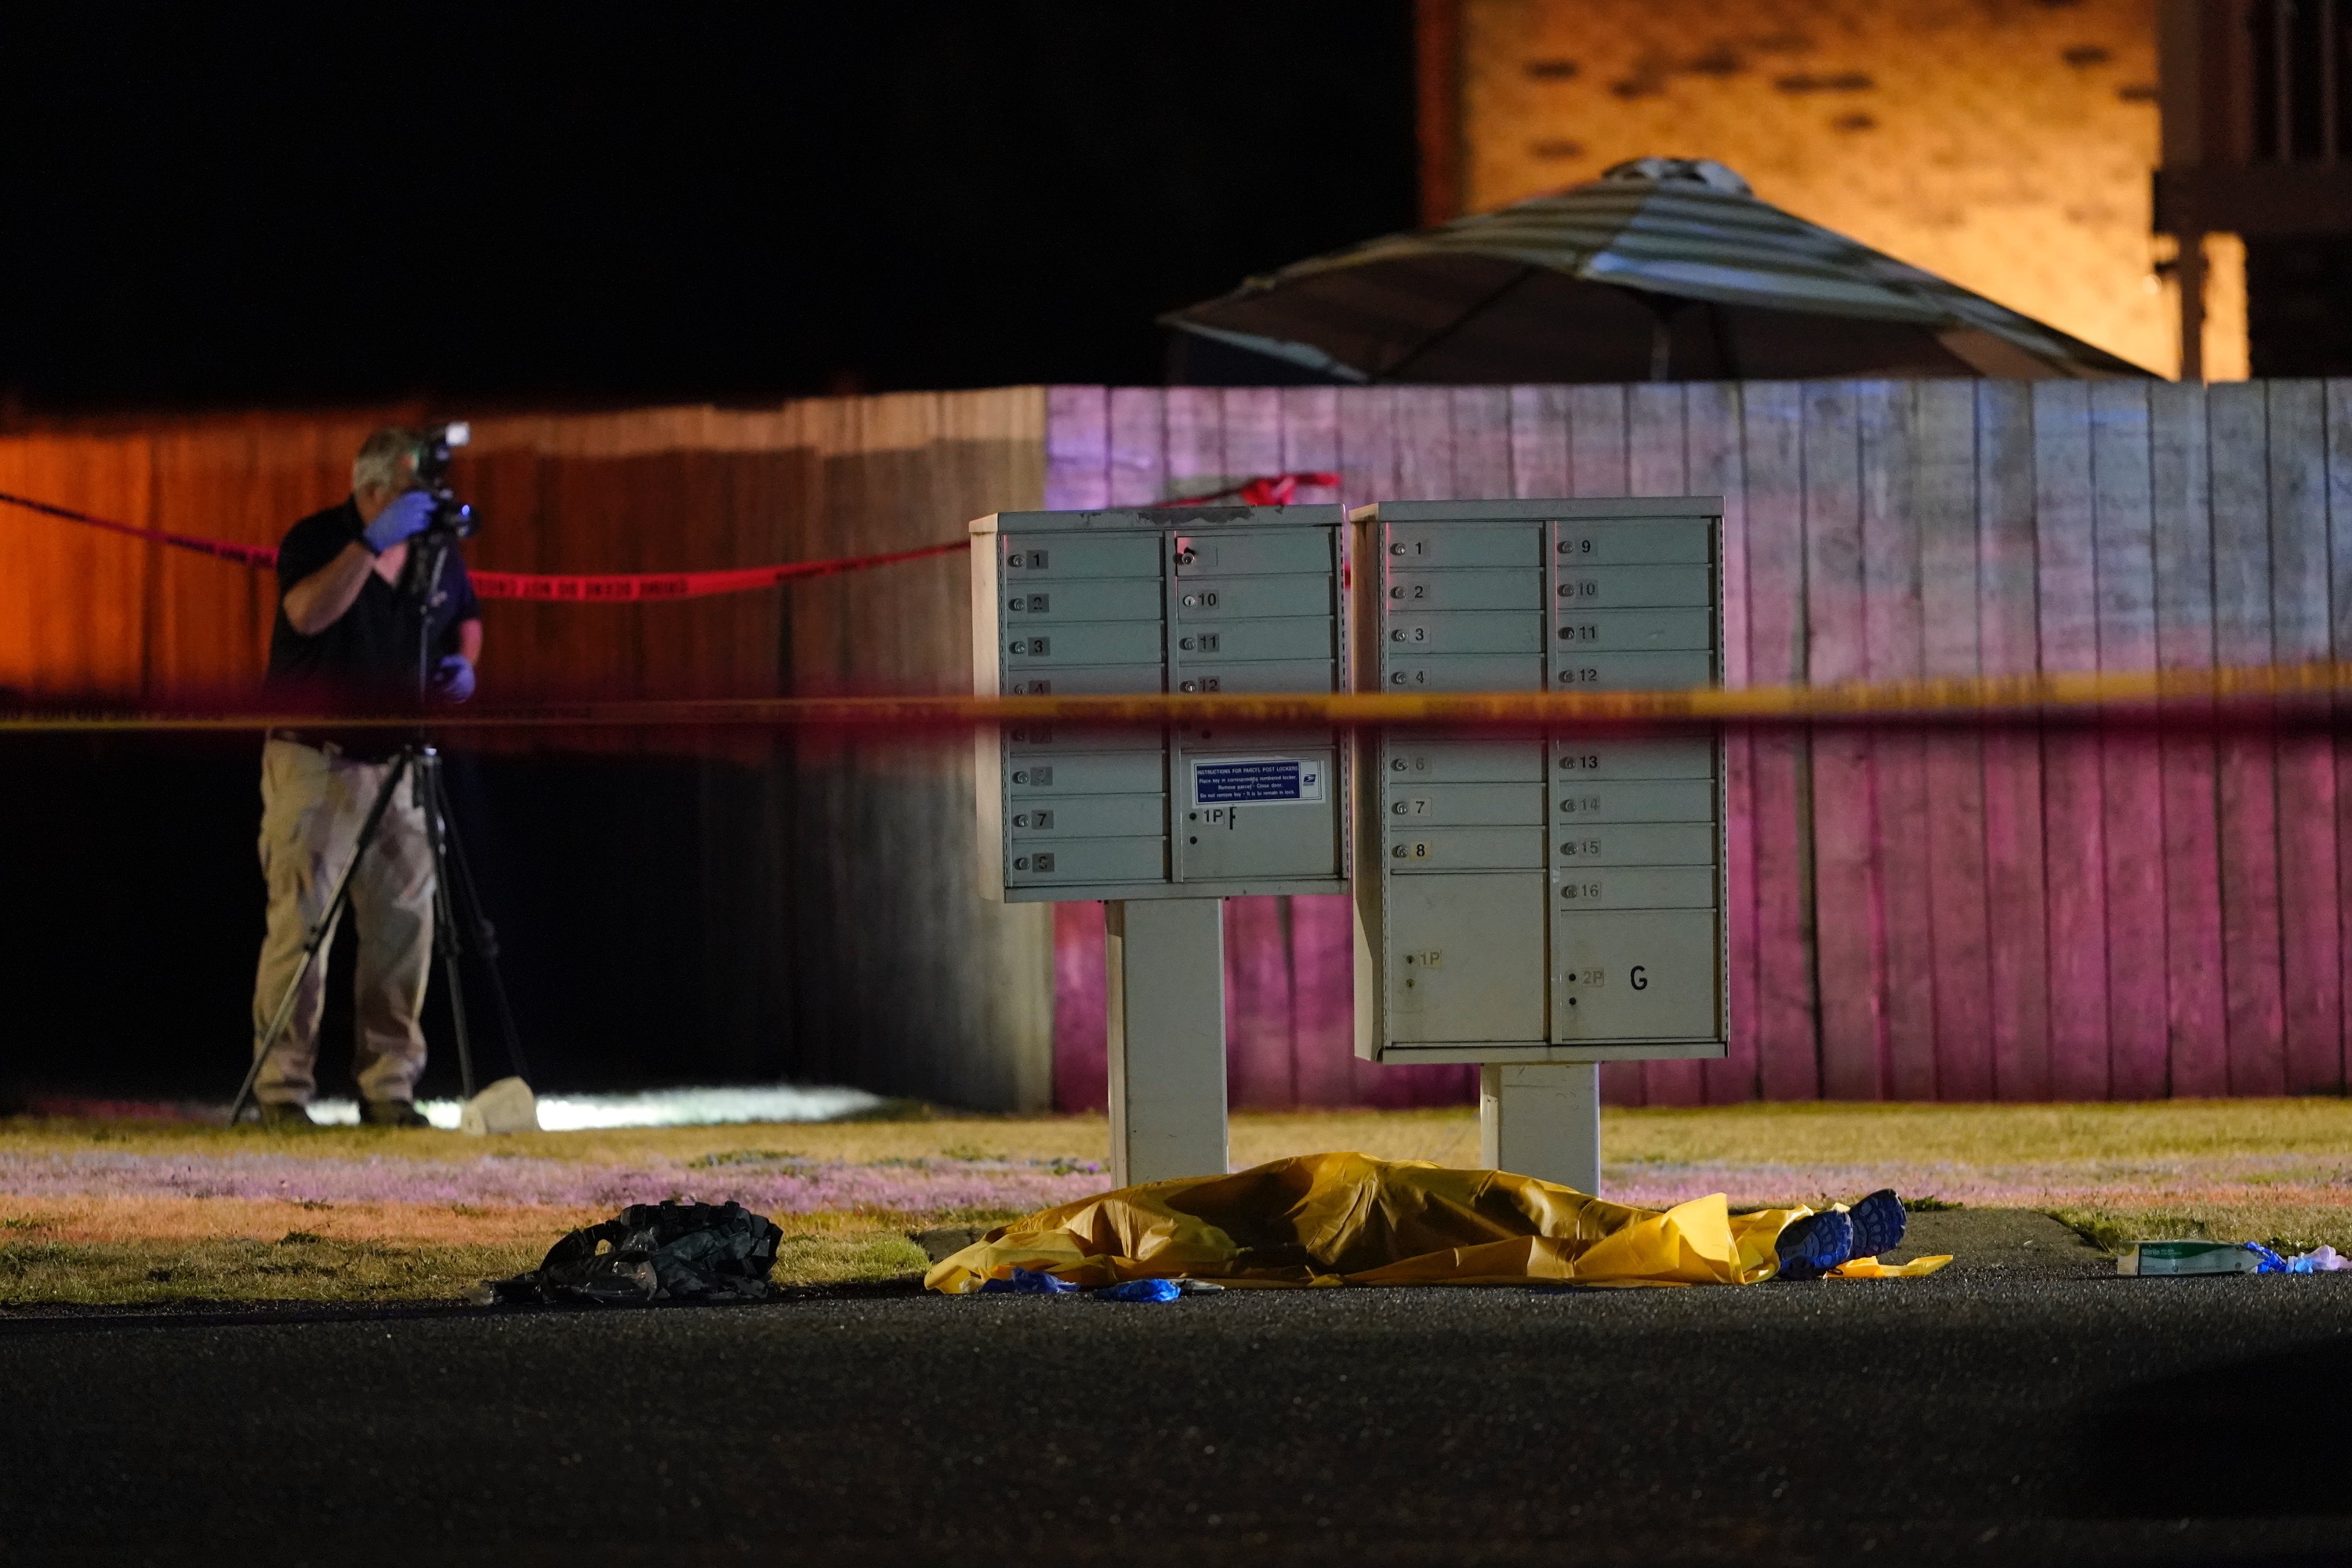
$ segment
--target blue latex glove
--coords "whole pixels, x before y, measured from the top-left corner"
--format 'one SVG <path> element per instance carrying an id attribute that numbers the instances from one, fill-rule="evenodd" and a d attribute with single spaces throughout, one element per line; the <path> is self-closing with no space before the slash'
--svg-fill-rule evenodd
<path id="1" fill-rule="evenodd" d="M 1136 1303 L 1175 1301 L 1183 1292 L 1178 1282 L 1171 1279 L 1142 1279 L 1095 1289 L 1092 1295 L 1100 1300 Z"/>
<path id="2" fill-rule="evenodd" d="M 362 537 L 369 549 L 378 554 L 424 531 L 432 519 L 435 499 L 424 490 L 409 490 L 392 500 L 365 529 Z"/>
<path id="3" fill-rule="evenodd" d="M 1075 1284 L 1065 1281 L 1045 1271 L 1034 1271 L 1015 1266 L 1009 1279 L 989 1279 L 981 1287 L 982 1293 L 1015 1293 L 1043 1295 L 1061 1295 L 1076 1293 L 1081 1288 Z"/>
<path id="4" fill-rule="evenodd" d="M 476 673 L 470 660 L 461 654 L 449 654 L 440 660 L 432 677 L 431 685 L 435 695 L 452 703 L 466 701 L 476 690 Z"/>

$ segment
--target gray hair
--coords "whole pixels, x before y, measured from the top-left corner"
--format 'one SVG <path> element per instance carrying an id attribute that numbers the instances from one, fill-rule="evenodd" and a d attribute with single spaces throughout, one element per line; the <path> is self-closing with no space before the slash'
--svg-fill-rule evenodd
<path id="1" fill-rule="evenodd" d="M 352 485 L 354 494 L 373 488 L 400 491 L 413 485 L 415 461 L 424 443 L 418 432 L 403 426 L 382 427 L 368 437 L 352 463 Z"/>

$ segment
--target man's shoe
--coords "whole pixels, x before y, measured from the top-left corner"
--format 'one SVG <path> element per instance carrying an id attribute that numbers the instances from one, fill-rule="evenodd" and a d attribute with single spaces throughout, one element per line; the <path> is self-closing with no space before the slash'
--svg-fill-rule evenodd
<path id="1" fill-rule="evenodd" d="M 259 1123 L 264 1129 L 273 1130 L 307 1129 L 316 1125 L 306 1106 L 294 1102 L 262 1102 L 258 1105 Z"/>
<path id="2" fill-rule="evenodd" d="M 1880 1189 L 1853 1205 L 1850 1215 L 1854 1235 L 1853 1257 L 1874 1258 L 1900 1247 L 1906 1228 L 1906 1215 L 1897 1194 L 1891 1189 Z"/>
<path id="3" fill-rule="evenodd" d="M 1774 1244 L 1779 1261 L 1777 1278 L 1786 1280 L 1815 1280 L 1832 1268 L 1850 1260 L 1853 1257 L 1854 1230 L 1849 1214 L 1832 1209 L 1819 1211 L 1790 1223 L 1782 1229 Z"/>
<path id="4" fill-rule="evenodd" d="M 416 1110 L 412 1102 L 404 1100 L 366 1100 L 362 1107 L 362 1120 L 367 1125 L 397 1128 L 425 1128 L 431 1125 L 427 1118 Z"/>

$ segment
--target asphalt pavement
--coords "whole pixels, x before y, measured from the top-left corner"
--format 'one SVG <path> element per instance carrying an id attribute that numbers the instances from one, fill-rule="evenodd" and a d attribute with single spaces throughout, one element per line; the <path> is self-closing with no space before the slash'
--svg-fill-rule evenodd
<path id="1" fill-rule="evenodd" d="M 874 1287 L 738 1308 L 267 1311 L 0 1318 L 0 1559 L 14 1563 L 2352 1563 L 2352 1277 L 2123 1279 L 2053 1223 L 2034 1220 L 1931 1279 L 1680 1290 L 1457 1289 L 1229 1291 L 1158 1306 L 999 1296 L 950 1300 Z"/>

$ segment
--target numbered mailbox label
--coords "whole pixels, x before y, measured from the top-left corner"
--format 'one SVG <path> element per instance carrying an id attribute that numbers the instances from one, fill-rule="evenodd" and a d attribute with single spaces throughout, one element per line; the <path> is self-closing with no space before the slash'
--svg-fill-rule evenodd
<path id="1" fill-rule="evenodd" d="M 1524 612 L 1462 612 L 1399 615 L 1391 618 L 1383 636 L 1391 653 L 1436 652 L 1452 654 L 1535 653 L 1545 645 L 1540 618 Z"/>
<path id="2" fill-rule="evenodd" d="M 1603 690 L 1680 689 L 1715 685 L 1714 655 L 1710 652 L 1583 651 L 1570 648 L 1557 656 L 1554 686 L 1563 689 Z"/>
<path id="3" fill-rule="evenodd" d="M 1387 607 L 1391 614 L 1433 611 L 1528 611 L 1539 609 L 1544 602 L 1544 574 L 1534 569 L 1471 568 L 1455 570 L 1391 572 L 1387 584 Z"/>
<path id="4" fill-rule="evenodd" d="M 1553 525 L 1552 556 L 1555 573 L 1572 573 L 1579 567 L 1713 563 L 1713 525 L 1696 521 L 1628 522 L 1558 522 Z"/>
<path id="5" fill-rule="evenodd" d="M 1712 823 L 1716 820 L 1717 792 L 1713 780 L 1665 780 L 1554 784 L 1549 819 L 1556 827 L 1565 828 L 1586 823 L 1633 823 L 1654 822 Z"/>
<path id="6" fill-rule="evenodd" d="M 1178 619 L 1183 621 L 1313 616 L 1328 616 L 1334 614 L 1332 581 L 1328 574 L 1230 578 L 1202 584 L 1185 583 L 1173 595 L 1173 607 Z M 1157 603 L 1145 615 L 1157 616 Z"/>
<path id="7" fill-rule="evenodd" d="M 1058 579 L 1133 577 L 1159 580 L 1162 570 L 1159 538 L 1147 534 L 1086 536 L 1076 532 L 1038 537 L 1002 536 L 1003 582 L 1008 585 Z"/>
<path id="8" fill-rule="evenodd" d="M 1696 607 L 1711 609 L 1715 602 L 1712 567 L 1698 564 L 1614 567 L 1579 567 L 1567 563 L 1558 574 L 1553 599 L 1563 609 L 1660 607 Z"/>
<path id="9" fill-rule="evenodd" d="M 1007 668 L 1017 670 L 1028 666 L 1141 665 L 1157 663 L 1160 656 L 1159 626 L 1150 622 L 1084 622 L 1055 626 L 1034 624 L 1011 626 L 1006 643 Z"/>
<path id="10" fill-rule="evenodd" d="M 1391 573 L 1409 572 L 1418 567 L 1477 568 L 1541 567 L 1541 531 L 1523 524 L 1420 526 L 1412 524 L 1392 525 L 1387 530 L 1386 565 Z"/>
<path id="11" fill-rule="evenodd" d="M 1455 784 L 1391 782 L 1384 791 L 1387 818 L 1394 825 L 1466 826 L 1511 825 L 1540 826 L 1545 822 L 1544 792 L 1538 784 L 1527 783 Z"/>
<path id="12" fill-rule="evenodd" d="M 1385 679 L 1385 689 L 1397 692 L 1514 690 L 1542 689 L 1545 674 L 1544 660 L 1537 656 L 1469 655 L 1419 655 L 1408 650 L 1392 650 Z"/>
<path id="13" fill-rule="evenodd" d="M 1388 834 L 1389 869 L 1397 873 L 1468 870 L 1512 870 L 1524 868 L 1542 853 L 1542 830 L 1522 826 L 1473 827 L 1400 827 Z"/>
<path id="14" fill-rule="evenodd" d="M 1536 743 L 1467 742 L 1427 739 L 1399 731 L 1388 737 L 1382 767 L 1389 782 L 1466 783 L 1540 782 L 1545 776 L 1543 747 Z"/>
<path id="15" fill-rule="evenodd" d="M 1570 869 L 1595 867 L 1711 867 L 1717 861 L 1717 830 L 1712 823 L 1594 825 L 1581 829 L 1555 832 L 1552 860 L 1556 869 Z"/>
<path id="16" fill-rule="evenodd" d="M 1150 578 L 1101 580 L 1088 583 L 1076 591 L 1031 587 L 1015 589 L 1004 595 L 1005 624 L 1009 634 L 1020 636 L 1019 628 L 1041 622 L 1096 620 L 1125 622 L 1137 619 L 1156 624 L 1160 613 L 1162 584 Z"/>
<path id="17" fill-rule="evenodd" d="M 1242 618 L 1222 623 L 1181 622 L 1174 632 L 1176 663 L 1187 666 L 1228 661 L 1331 659 L 1336 652 L 1336 626 L 1331 616 Z M 1322 679 L 1328 685 L 1329 678 L 1327 669 Z"/>
<path id="18" fill-rule="evenodd" d="M 1164 763 L 1157 751 L 1091 755 L 1023 755 L 1013 760 L 1006 777 L 1012 795 L 1039 795 L 1160 794 L 1164 788 Z"/>
<path id="19" fill-rule="evenodd" d="M 1589 910 L 1712 909 L 1716 903 L 1717 878 L 1712 866 L 1582 868 L 1554 876 L 1558 908 L 1569 912 Z"/>
<path id="20" fill-rule="evenodd" d="M 1716 743 L 1709 738 L 1676 738 L 1644 741 L 1609 740 L 1554 742 L 1552 774 L 1566 783 L 1577 780 L 1711 779 L 1716 775 Z"/>
<path id="21" fill-rule="evenodd" d="M 1253 804 L 1319 804 L 1327 798 L 1328 763 L 1321 759 L 1260 757 L 1190 758 L 1186 761 L 1191 783 L 1190 805 L 1196 807 Z"/>
<path id="22" fill-rule="evenodd" d="M 1552 640 L 1566 651 L 1585 648 L 1615 651 L 1674 651 L 1711 649 L 1715 645 L 1713 611 L 1705 609 L 1661 609 L 1598 610 L 1563 615 L 1555 625 Z"/>

